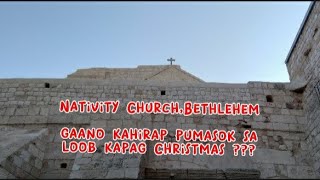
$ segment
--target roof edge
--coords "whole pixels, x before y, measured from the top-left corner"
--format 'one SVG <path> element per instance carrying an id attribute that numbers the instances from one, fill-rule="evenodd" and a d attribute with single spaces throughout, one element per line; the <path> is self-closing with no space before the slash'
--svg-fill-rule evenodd
<path id="1" fill-rule="evenodd" d="M 299 38 L 301 35 L 303 31 L 307 21 L 308 21 L 309 17 L 314 6 L 316 1 L 312 1 L 309 6 L 309 7 L 300 27 L 292 45 L 286 58 L 285 63 L 286 64 L 288 63 L 293 51 L 294 50 Z"/>

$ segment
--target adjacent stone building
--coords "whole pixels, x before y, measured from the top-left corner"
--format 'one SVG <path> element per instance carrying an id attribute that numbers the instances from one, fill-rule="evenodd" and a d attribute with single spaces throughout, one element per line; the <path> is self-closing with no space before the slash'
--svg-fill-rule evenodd
<path id="1" fill-rule="evenodd" d="M 253 178 L 320 178 L 320 126 L 320 80 L 320 33 L 318 29 L 320 24 L 320 3 L 316 2 L 311 4 L 306 16 L 286 61 L 290 79 L 289 83 L 263 82 L 250 82 L 243 84 L 208 83 L 183 70 L 178 65 L 140 66 L 136 68 L 103 68 L 81 69 L 71 74 L 65 79 L 0 79 L 0 133 L 1 137 L 0 150 L 0 178 L 147 178 L 151 177 L 184 178 L 236 178 L 240 177 Z M 240 138 L 246 129 L 255 130 L 259 138 L 254 156 L 233 156 L 231 146 L 227 144 L 225 156 L 213 156 L 199 155 L 181 156 L 177 155 L 157 156 L 153 153 L 152 147 L 157 142 L 147 142 L 149 148 L 146 154 L 103 154 L 103 143 L 111 139 L 111 132 L 113 128 L 131 128 L 146 128 L 153 129 L 166 128 L 170 132 L 165 141 L 172 141 L 172 134 L 177 128 L 186 129 L 213 129 L 236 130 L 236 137 Z M 195 102 L 216 102 L 229 103 L 233 102 L 248 103 L 259 103 L 261 108 L 261 114 L 257 116 L 236 116 L 198 115 L 185 117 L 180 115 L 148 114 L 129 115 L 126 111 L 125 106 L 129 101 L 142 101 L 177 101 L 181 103 L 188 100 Z M 103 127 L 107 133 L 105 140 L 97 142 L 99 146 L 97 152 L 90 154 L 73 153 L 65 154 L 61 152 L 61 139 L 59 132 L 62 127 Z M 120 111 L 114 114 L 100 113 L 60 113 L 58 107 L 59 101 L 64 99 L 80 100 L 84 99 L 92 101 L 120 100 Z"/>
<path id="2" fill-rule="evenodd" d="M 320 171 L 320 154 L 319 150 L 320 148 L 319 144 L 320 140 L 320 128 L 319 124 L 320 120 L 320 50 L 320 33 L 318 29 L 320 28 L 320 3 L 315 1 L 310 6 L 306 16 L 298 34 L 286 60 L 286 63 L 292 86 L 292 90 L 302 94 L 304 107 L 304 115 L 307 121 L 305 128 L 305 140 L 310 148 L 310 156 L 314 162 L 312 163 L 316 174 L 319 175 Z"/>

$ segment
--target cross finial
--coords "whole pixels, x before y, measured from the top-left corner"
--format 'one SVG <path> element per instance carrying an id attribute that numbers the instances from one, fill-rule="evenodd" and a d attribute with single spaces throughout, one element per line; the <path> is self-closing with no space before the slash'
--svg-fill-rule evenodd
<path id="1" fill-rule="evenodd" d="M 170 65 L 172 65 L 172 62 L 176 60 L 172 58 L 166 60 L 169 61 L 170 61 Z"/>

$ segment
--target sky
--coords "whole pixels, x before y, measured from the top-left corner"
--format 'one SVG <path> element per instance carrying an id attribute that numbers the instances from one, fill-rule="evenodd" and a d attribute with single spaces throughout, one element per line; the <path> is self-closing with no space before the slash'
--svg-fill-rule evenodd
<path id="1" fill-rule="evenodd" d="M 168 65 L 167 59 L 171 57 L 177 60 L 173 63 L 180 65 L 182 69 L 208 82 L 243 83 L 250 81 L 283 82 L 289 82 L 287 70 L 284 62 L 309 6 L 310 2 L 0 2 L 0 78 L 63 78 L 81 68 L 103 67 L 110 68 L 134 68 L 140 65 Z"/>

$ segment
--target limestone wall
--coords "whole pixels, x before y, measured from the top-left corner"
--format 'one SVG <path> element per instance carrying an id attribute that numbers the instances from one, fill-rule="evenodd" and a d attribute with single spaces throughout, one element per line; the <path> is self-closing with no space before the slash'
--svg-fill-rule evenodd
<path id="1" fill-rule="evenodd" d="M 0 129 L 1 138 L 0 155 L 0 177 L 5 179 L 10 178 L 25 178 L 32 179 L 39 178 L 41 170 L 43 166 L 43 161 L 46 144 L 45 136 L 47 132 L 47 129 L 37 130 L 31 130 L 33 131 L 23 129 L 1 126 Z"/>
<path id="2" fill-rule="evenodd" d="M 193 83 L 204 82 L 204 81 L 193 75 L 181 69 L 179 65 L 154 65 L 152 66 L 139 66 L 136 68 L 99 68 L 79 69 L 75 72 L 69 75 L 68 74 L 68 78 L 75 79 L 104 79 L 110 81 L 159 81 L 166 82 L 170 81 L 175 82 L 186 82 Z"/>
<path id="3" fill-rule="evenodd" d="M 314 162 L 314 167 L 317 173 L 320 174 L 320 130 L 320 97 L 317 96 L 315 87 L 320 80 L 320 54 L 319 50 L 320 46 L 320 2 L 316 1 L 307 21 L 305 27 L 302 32 L 296 44 L 288 61 L 287 66 L 290 77 L 291 83 L 294 83 L 302 79 L 306 81 L 307 85 L 303 93 L 303 98 L 305 115 L 307 120 L 306 133 L 306 141 L 311 149 L 310 154 Z"/>
<path id="4" fill-rule="evenodd" d="M 99 80 L 41 79 L 14 79 L 10 80 L 0 80 L 0 125 L 20 127 L 25 129 L 42 128 L 48 128 L 47 146 L 45 152 L 40 177 L 55 177 L 60 178 L 71 177 L 110 178 L 114 177 L 114 171 L 120 177 L 129 177 L 133 178 L 143 176 L 144 168 L 191 169 L 255 169 L 260 171 L 263 178 L 286 177 L 292 178 L 305 177 L 315 177 L 305 140 L 304 130 L 306 122 L 302 107 L 303 98 L 301 94 L 292 92 L 287 89 L 288 84 L 282 83 L 272 83 L 250 82 L 246 84 L 232 84 L 204 83 L 195 85 L 182 83 L 171 83 L 163 84 L 159 83 L 129 82 L 111 82 Z M 124 127 L 151 128 L 166 128 L 172 133 L 176 128 L 215 129 L 235 130 L 239 138 L 245 129 L 256 130 L 259 138 L 254 157 L 233 157 L 232 152 L 227 152 L 223 157 L 193 156 L 184 157 L 180 156 L 162 156 L 156 157 L 150 149 L 145 156 L 127 155 L 117 155 L 113 156 L 97 153 L 93 155 L 73 154 L 62 154 L 61 149 L 61 139 L 59 135 L 59 131 L 62 126 L 73 127 L 104 127 L 109 134 L 113 128 Z M 182 105 L 185 100 L 196 102 L 222 102 L 259 103 L 261 107 L 261 116 L 191 116 L 187 117 L 176 115 L 149 115 L 145 114 L 135 115 L 128 115 L 125 109 L 127 102 L 140 100 L 165 102 L 170 101 L 179 101 Z M 88 100 L 92 101 L 119 100 L 121 109 L 115 114 L 87 114 L 73 113 L 65 114 L 58 111 L 58 101 L 68 99 L 76 100 Z M 266 102 L 266 95 L 271 95 L 274 102 Z M 160 95 L 162 90 L 166 90 L 166 95 Z M 152 143 L 148 142 L 148 147 L 152 148 Z M 230 151 L 230 144 L 226 148 Z M 64 162 L 67 166 L 62 168 Z M 111 138 L 110 133 L 106 138 Z"/>
<path id="5" fill-rule="evenodd" d="M 73 127 L 78 128 L 83 127 L 87 127 L 84 125 L 80 125 L 74 124 L 76 125 L 68 124 L 63 125 L 59 124 L 51 124 L 47 126 L 48 131 L 48 135 L 44 138 L 46 138 L 46 144 L 45 153 L 43 159 L 43 165 L 39 175 L 39 178 L 44 179 L 51 179 L 55 178 L 60 179 L 64 179 L 69 178 L 73 165 L 76 155 L 77 154 L 71 153 L 66 154 L 61 152 L 62 148 L 61 144 L 62 140 L 59 133 L 62 127 L 69 127 L 69 128 Z M 31 128 L 28 126 L 24 127 L 27 128 Z M 70 142 L 69 140 L 66 142 Z"/>

